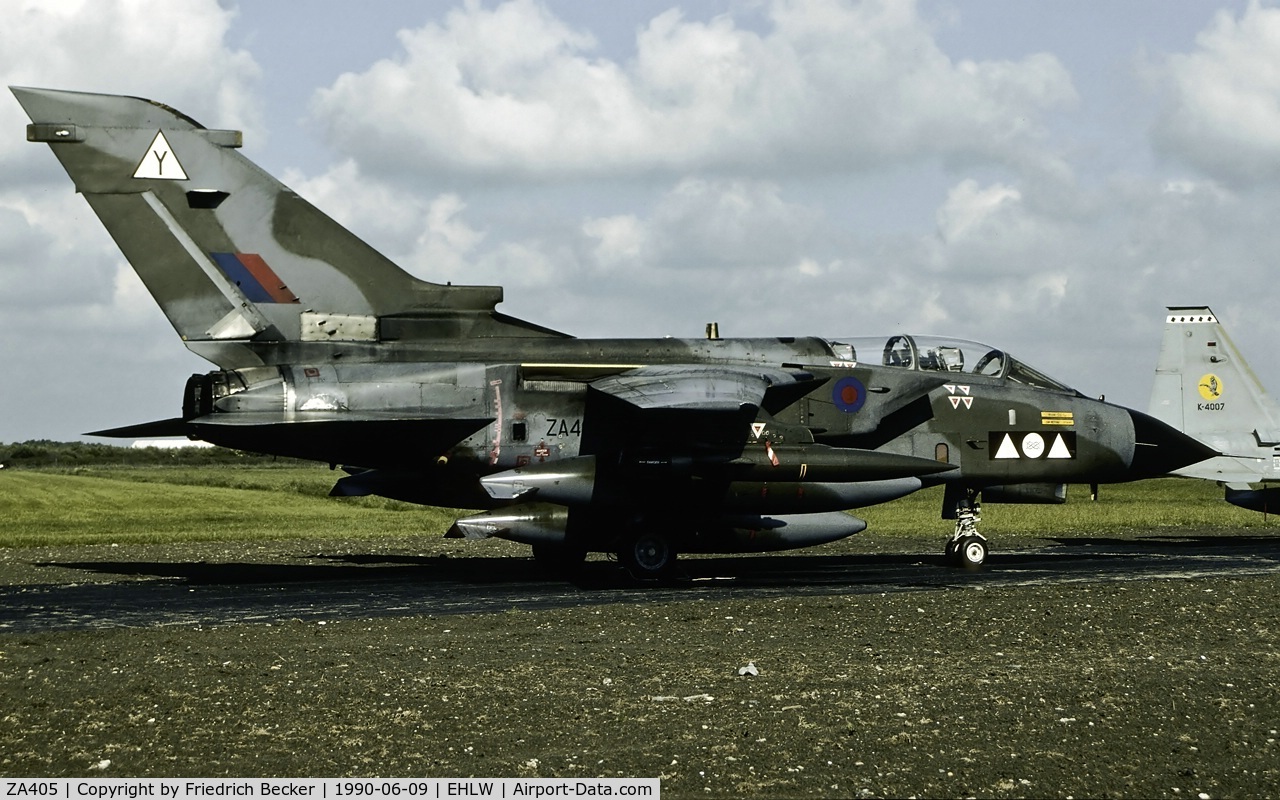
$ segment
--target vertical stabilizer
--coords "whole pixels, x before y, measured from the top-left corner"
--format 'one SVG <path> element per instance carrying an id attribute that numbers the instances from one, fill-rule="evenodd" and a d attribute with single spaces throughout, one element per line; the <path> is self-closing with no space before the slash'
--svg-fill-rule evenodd
<path id="1" fill-rule="evenodd" d="M 28 141 L 47 143 L 189 348 L 226 368 L 260 362 L 272 343 L 323 341 L 377 342 L 384 339 L 543 334 L 550 333 L 494 313 L 502 294 L 500 287 L 439 285 L 416 279 L 240 154 L 241 134 L 237 131 L 208 129 L 182 113 L 153 101 L 130 97 L 10 87 L 32 121 L 27 130 Z"/>
<path id="2" fill-rule="evenodd" d="M 1225 454 L 1177 471 L 1179 475 L 1216 480 L 1239 488 L 1249 483 L 1280 479 L 1280 423 L 1279 411 L 1210 308 L 1202 307 L 1168 307 L 1148 413 Z"/>

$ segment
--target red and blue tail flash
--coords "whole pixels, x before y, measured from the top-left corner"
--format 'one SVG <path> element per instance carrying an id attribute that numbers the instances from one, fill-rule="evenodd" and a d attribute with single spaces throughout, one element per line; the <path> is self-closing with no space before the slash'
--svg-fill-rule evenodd
<path id="1" fill-rule="evenodd" d="M 270 267 L 260 255 L 245 253 L 219 253 L 215 252 L 210 254 L 214 261 L 226 276 L 230 280 L 242 291 L 248 300 L 257 303 L 300 303 L 299 299 Z"/>

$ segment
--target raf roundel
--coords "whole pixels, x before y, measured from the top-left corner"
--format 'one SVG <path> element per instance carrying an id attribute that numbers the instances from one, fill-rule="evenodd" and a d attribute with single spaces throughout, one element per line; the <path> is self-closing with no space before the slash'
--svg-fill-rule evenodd
<path id="1" fill-rule="evenodd" d="M 837 409 L 845 413 L 854 413 L 860 410 L 865 403 L 867 393 L 863 384 L 856 377 L 848 376 L 838 380 L 834 385 L 832 391 L 833 402 Z"/>

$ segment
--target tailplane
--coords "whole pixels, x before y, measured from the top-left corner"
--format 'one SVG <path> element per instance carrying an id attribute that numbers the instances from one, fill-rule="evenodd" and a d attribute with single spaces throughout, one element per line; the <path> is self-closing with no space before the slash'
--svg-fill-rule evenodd
<path id="1" fill-rule="evenodd" d="M 1162 343 L 1148 413 L 1225 454 L 1176 471 L 1178 475 L 1214 480 L 1228 485 L 1228 501 L 1233 493 L 1243 501 L 1235 504 L 1254 509 L 1257 505 L 1246 492 L 1250 483 L 1280 480 L 1280 414 L 1279 410 L 1209 307 L 1202 307 L 1171 307 L 1167 310 Z"/>
<path id="2" fill-rule="evenodd" d="M 271 361 L 271 345 L 283 342 L 368 342 L 484 336 L 530 336 L 558 334 L 496 313 L 501 287 L 440 285 L 416 279 L 240 154 L 241 132 L 209 129 L 170 107 L 142 98 L 10 87 L 32 121 L 27 130 L 28 141 L 47 143 L 189 348 L 226 369 Z"/>

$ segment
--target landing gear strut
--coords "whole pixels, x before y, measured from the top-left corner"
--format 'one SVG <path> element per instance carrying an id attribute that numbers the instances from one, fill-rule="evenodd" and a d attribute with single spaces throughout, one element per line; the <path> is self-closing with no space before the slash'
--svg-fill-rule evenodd
<path id="1" fill-rule="evenodd" d="M 954 532 L 946 543 L 945 552 L 948 563 L 970 569 L 976 569 L 984 563 L 988 553 L 987 540 L 978 531 L 977 524 L 980 520 L 980 506 L 977 501 L 977 491 L 967 490 L 963 496 L 957 500 L 955 507 L 956 523 Z"/>

